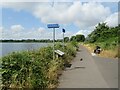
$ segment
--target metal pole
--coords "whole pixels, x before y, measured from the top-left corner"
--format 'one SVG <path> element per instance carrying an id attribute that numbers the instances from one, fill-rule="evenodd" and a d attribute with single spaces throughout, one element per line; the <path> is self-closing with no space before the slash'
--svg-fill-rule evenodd
<path id="1" fill-rule="evenodd" d="M 63 50 L 64 48 L 64 31 L 63 33 Z"/>
<path id="2" fill-rule="evenodd" d="M 53 61 L 55 58 L 55 28 L 53 28 Z"/>

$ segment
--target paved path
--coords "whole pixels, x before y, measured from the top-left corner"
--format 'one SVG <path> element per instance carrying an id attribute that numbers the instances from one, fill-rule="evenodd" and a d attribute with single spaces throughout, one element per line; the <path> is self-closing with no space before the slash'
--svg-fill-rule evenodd
<path id="1" fill-rule="evenodd" d="M 80 46 L 80 50 L 77 54 L 75 59 L 73 60 L 71 68 L 68 68 L 64 71 L 62 77 L 61 75 L 59 82 L 60 80 L 60 83 L 58 87 L 59 88 L 110 88 L 110 87 L 104 78 L 97 65 L 96 64 L 96 63 L 91 55 L 87 50 L 87 49 L 82 46 Z M 83 58 L 83 61 L 80 61 L 81 58 Z"/>
<path id="2" fill-rule="evenodd" d="M 95 56 L 94 58 L 93 56 L 93 58 L 95 62 L 98 67 L 98 68 L 102 75 L 105 80 L 111 89 L 112 88 L 118 88 L 118 59 L 104 58 Z"/>

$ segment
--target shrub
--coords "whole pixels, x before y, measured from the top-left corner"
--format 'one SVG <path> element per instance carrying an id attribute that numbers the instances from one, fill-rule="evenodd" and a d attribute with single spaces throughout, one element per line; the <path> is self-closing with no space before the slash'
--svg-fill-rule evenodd
<path id="1" fill-rule="evenodd" d="M 3 80 L 2 84 L 6 87 L 15 88 L 33 87 L 38 87 L 42 88 L 46 86 L 46 82 L 45 84 L 46 78 L 44 76 L 45 72 L 44 63 L 43 63 L 39 60 L 43 58 L 33 57 L 36 55 L 34 53 L 30 52 L 16 52 L 2 58 L 2 68 L 4 71 L 2 75 L 2 82 Z"/>
<path id="2" fill-rule="evenodd" d="M 53 60 L 53 48 L 49 46 L 50 47 L 39 48 L 41 49 L 29 51 L 14 52 L 8 55 L 1 58 L 2 62 L 2 81 L 3 87 L 10 88 L 45 88 L 54 88 L 58 82 L 57 80 L 58 78 L 58 71 L 63 68 L 63 64 L 66 62 L 70 62 L 71 58 L 76 55 L 76 47 L 74 47 L 78 44 L 70 44 L 70 43 L 66 45 L 65 49 L 62 48 L 60 44 L 55 45 L 56 49 L 60 49 L 60 50 L 65 52 L 65 56 L 57 59 Z"/>

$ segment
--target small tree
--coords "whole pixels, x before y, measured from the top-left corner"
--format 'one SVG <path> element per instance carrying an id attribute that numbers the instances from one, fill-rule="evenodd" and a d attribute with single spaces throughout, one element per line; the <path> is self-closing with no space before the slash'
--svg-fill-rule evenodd
<path id="1" fill-rule="evenodd" d="M 70 41 L 76 41 L 76 36 L 72 36 L 70 39 Z"/>
<path id="2" fill-rule="evenodd" d="M 69 37 L 65 37 L 64 40 L 66 42 L 70 41 L 69 40 Z"/>
<path id="3" fill-rule="evenodd" d="M 76 41 L 79 42 L 84 42 L 85 40 L 85 36 L 80 34 L 78 35 L 76 35 Z"/>

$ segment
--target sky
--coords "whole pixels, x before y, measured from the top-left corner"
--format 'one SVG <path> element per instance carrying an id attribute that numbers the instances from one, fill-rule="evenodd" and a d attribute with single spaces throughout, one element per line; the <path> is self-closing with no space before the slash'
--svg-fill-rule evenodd
<path id="1" fill-rule="evenodd" d="M 60 2 L 47 1 L 45 2 L 17 2 L 13 1 L 15 2 L 7 2 L 0 3 L 0 28 L 0 39 L 52 39 L 53 35 L 53 30 L 48 28 L 47 29 L 47 24 L 52 24 L 56 23 L 60 25 L 60 28 L 57 28 L 56 31 L 56 39 L 61 39 L 62 37 L 62 28 L 64 28 L 66 30 L 65 35 L 66 37 L 70 37 L 74 35 L 81 34 L 85 35 L 87 38 L 87 35 L 91 33 L 94 30 L 98 23 L 102 22 L 106 22 L 108 26 L 113 27 L 118 25 L 118 2 L 82 2 L 79 0 L 75 1 L 65 2 L 64 0 Z"/>

